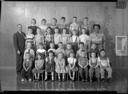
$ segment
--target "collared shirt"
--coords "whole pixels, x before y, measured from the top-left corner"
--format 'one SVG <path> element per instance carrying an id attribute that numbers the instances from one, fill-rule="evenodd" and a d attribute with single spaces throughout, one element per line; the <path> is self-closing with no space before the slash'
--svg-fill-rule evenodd
<path id="1" fill-rule="evenodd" d="M 79 36 L 79 41 L 85 43 L 83 44 L 87 44 L 90 40 L 90 37 L 88 35 L 84 34 L 83 34 Z"/>
<path id="2" fill-rule="evenodd" d="M 61 42 L 61 38 L 62 40 L 61 35 L 62 34 L 54 34 L 54 43 L 57 44 L 60 42 Z"/>

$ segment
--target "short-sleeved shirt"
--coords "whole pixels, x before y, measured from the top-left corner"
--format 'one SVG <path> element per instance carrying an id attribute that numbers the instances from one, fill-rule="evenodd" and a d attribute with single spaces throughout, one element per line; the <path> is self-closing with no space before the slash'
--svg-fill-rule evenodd
<path id="1" fill-rule="evenodd" d="M 79 41 L 85 43 L 83 44 L 88 44 L 90 40 L 90 37 L 88 35 L 84 34 L 83 36 L 83 34 L 79 36 Z"/>

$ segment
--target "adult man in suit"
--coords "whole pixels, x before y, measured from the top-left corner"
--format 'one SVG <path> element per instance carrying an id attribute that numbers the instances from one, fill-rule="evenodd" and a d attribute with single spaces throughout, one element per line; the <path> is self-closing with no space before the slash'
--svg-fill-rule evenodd
<path id="1" fill-rule="evenodd" d="M 17 31 L 18 32 L 14 33 L 13 38 L 14 45 L 16 52 L 16 71 L 19 76 L 21 73 L 21 71 L 23 67 L 23 58 L 25 47 L 25 34 L 26 33 L 22 32 L 22 26 L 23 25 L 19 24 L 17 26 Z"/>

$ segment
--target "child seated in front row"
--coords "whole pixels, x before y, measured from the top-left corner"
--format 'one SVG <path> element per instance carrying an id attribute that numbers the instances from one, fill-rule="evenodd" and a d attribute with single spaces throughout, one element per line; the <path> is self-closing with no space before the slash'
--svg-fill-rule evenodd
<path id="1" fill-rule="evenodd" d="M 93 76 L 95 72 L 95 76 L 96 77 L 98 82 L 99 82 L 99 80 L 100 74 L 99 65 L 96 52 L 91 52 L 91 56 L 89 60 L 89 67 L 90 65 L 89 74 L 90 82 L 92 82 L 92 77 L 94 77 L 94 76 Z"/>
<path id="2" fill-rule="evenodd" d="M 83 50 L 81 51 L 80 52 L 80 56 L 79 54 L 78 60 L 79 72 L 82 79 L 82 81 L 87 81 L 88 75 L 88 62 L 87 53 Z M 85 79 L 83 78 L 86 77 Z"/>
<path id="3" fill-rule="evenodd" d="M 54 79 L 55 66 L 54 55 L 55 53 L 53 51 L 49 51 L 48 56 L 46 59 L 45 68 L 45 80 L 47 80 L 48 76 L 48 72 L 50 72 L 52 76 L 52 82 Z"/>
<path id="4" fill-rule="evenodd" d="M 32 69 L 32 66 L 33 60 L 30 53 L 28 52 L 27 52 L 24 57 L 23 66 L 23 68 L 21 72 L 22 79 L 21 80 L 22 82 L 28 80 L 28 81 L 32 81 L 32 71 L 31 73 Z"/>
<path id="5" fill-rule="evenodd" d="M 32 71 L 34 74 L 35 79 L 37 80 L 41 79 L 39 78 L 40 76 L 40 74 L 42 74 L 44 70 L 44 62 L 45 64 L 44 60 L 45 62 L 44 58 L 42 58 L 40 53 L 37 54 L 37 59 L 35 61 L 35 67 Z"/>
<path id="6" fill-rule="evenodd" d="M 72 52 L 71 51 L 70 56 L 67 60 L 68 62 L 68 66 L 67 66 L 69 74 L 70 79 L 73 80 L 74 80 L 75 74 L 75 73 L 78 69 L 76 66 L 76 58 L 74 57 L 74 53 Z"/>
<path id="7" fill-rule="evenodd" d="M 100 56 L 98 58 L 99 63 L 100 67 L 101 80 L 104 81 L 105 79 L 105 72 L 106 70 L 108 74 L 107 78 L 107 81 L 110 82 L 112 77 L 112 67 L 111 69 L 109 58 L 107 57 L 104 49 L 103 49 L 101 50 L 100 51 Z"/>
<path id="8" fill-rule="evenodd" d="M 55 59 L 55 70 L 58 75 L 58 79 L 60 82 L 61 78 L 61 73 L 63 77 L 62 77 L 64 82 L 65 78 L 66 69 L 65 60 L 64 56 L 62 52 L 61 52 L 59 53 L 58 53 L 57 57 Z"/>

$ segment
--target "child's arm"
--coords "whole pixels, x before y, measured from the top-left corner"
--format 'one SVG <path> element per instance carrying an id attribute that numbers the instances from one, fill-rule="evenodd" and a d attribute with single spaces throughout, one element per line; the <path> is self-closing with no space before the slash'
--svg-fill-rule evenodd
<path id="1" fill-rule="evenodd" d="M 97 65 L 95 67 L 96 69 L 99 65 L 100 67 L 98 60 L 99 59 L 96 59 Z"/>
<path id="2" fill-rule="evenodd" d="M 92 67 L 91 64 L 91 60 L 89 60 L 89 66 Z"/>
<path id="3" fill-rule="evenodd" d="M 85 69 L 88 65 L 89 60 L 88 62 L 87 60 L 87 65 L 84 66 Z"/>
<path id="4" fill-rule="evenodd" d="M 23 67 L 26 72 L 27 70 L 25 66 L 25 60 L 23 63 Z"/>
<path id="5" fill-rule="evenodd" d="M 109 58 L 107 58 L 108 66 L 109 68 L 110 66 L 110 62 Z"/>
<path id="6" fill-rule="evenodd" d="M 101 68 L 102 67 L 100 59 L 100 57 L 98 57 L 97 60 L 98 64 L 100 67 Z"/>
<path id="7" fill-rule="evenodd" d="M 27 48 L 24 52 L 23 60 L 24 58 L 25 60 L 27 50 Z"/>
<path id="8" fill-rule="evenodd" d="M 81 61 L 79 58 L 78 60 L 78 64 L 82 69 L 83 67 L 83 65 L 82 67 L 80 63 Z"/>
<path id="9" fill-rule="evenodd" d="M 72 68 L 74 68 L 76 64 L 76 59 L 74 59 Z"/>
<path id="10" fill-rule="evenodd" d="M 35 68 L 38 69 L 37 62 L 35 60 Z"/>

